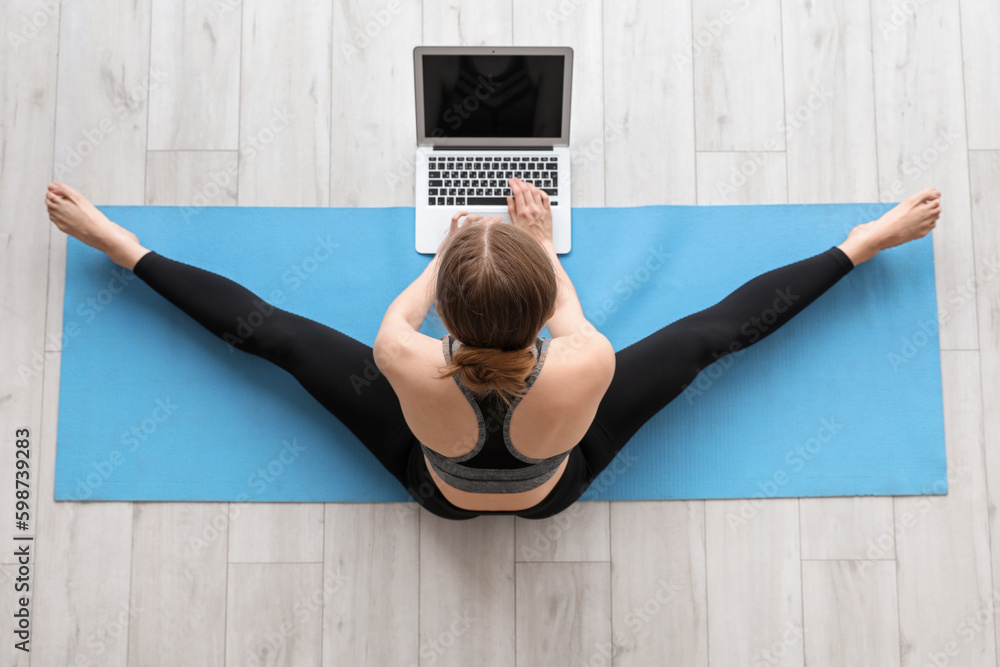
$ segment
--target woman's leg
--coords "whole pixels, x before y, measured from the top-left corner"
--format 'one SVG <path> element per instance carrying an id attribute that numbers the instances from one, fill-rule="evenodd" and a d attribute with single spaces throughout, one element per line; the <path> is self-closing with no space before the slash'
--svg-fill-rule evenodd
<path id="1" fill-rule="evenodd" d="M 599 407 L 595 421 L 610 437 L 598 451 L 589 452 L 588 460 L 593 472 L 600 472 L 635 432 L 683 391 L 701 371 L 719 358 L 748 347 L 776 331 L 852 270 L 853 264 L 846 254 L 838 248 L 834 247 L 813 257 L 764 273 L 743 285 L 714 306 L 679 320 L 616 353 L 615 375 Z"/>
<path id="2" fill-rule="evenodd" d="M 344 424 L 404 486 L 409 450 L 406 446 L 410 435 L 394 390 L 374 364 L 372 348 L 332 328 L 273 306 L 232 280 L 208 271 L 173 260 L 151 251 L 141 257 L 133 268 L 135 275 L 213 334 L 239 350 L 263 358 L 288 372 L 321 404 Z"/>
<path id="3" fill-rule="evenodd" d="M 703 369 L 723 357 L 748 347 L 770 335 L 803 310 L 859 264 L 872 258 L 881 250 L 925 236 L 934 227 L 940 212 L 940 192 L 928 188 L 903 201 L 876 221 L 857 226 L 843 243 L 815 256 L 772 270 L 749 281 L 714 306 L 686 317 L 617 352 L 615 376 L 600 405 L 591 430 L 580 446 L 588 463 L 588 478 L 592 481 L 641 427 L 683 391 Z"/>
<path id="4" fill-rule="evenodd" d="M 408 458 L 413 441 L 394 391 L 375 366 L 372 348 L 324 325 L 272 306 L 233 281 L 213 273 L 166 258 L 141 246 L 136 235 L 111 221 L 76 190 L 63 183 L 50 183 L 45 198 L 50 219 L 60 230 L 105 253 L 118 265 L 130 269 L 151 287 L 214 334 L 242 351 L 264 358 L 292 374 L 301 385 L 348 428 L 405 487 Z M 241 318 L 246 322 L 259 322 L 250 333 L 237 328 Z"/>

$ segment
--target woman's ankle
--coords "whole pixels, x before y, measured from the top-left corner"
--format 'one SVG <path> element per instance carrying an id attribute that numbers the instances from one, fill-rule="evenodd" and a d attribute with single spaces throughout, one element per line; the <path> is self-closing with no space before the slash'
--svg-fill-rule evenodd
<path id="1" fill-rule="evenodd" d="M 120 246 L 107 253 L 114 263 L 126 269 L 133 270 L 135 266 L 141 258 L 151 251 L 137 243 Z"/>
<path id="2" fill-rule="evenodd" d="M 873 223 L 867 223 L 857 226 L 851 231 L 847 239 L 837 247 L 845 253 L 855 266 L 873 258 L 881 249 L 877 240 L 871 232 L 870 225 Z"/>

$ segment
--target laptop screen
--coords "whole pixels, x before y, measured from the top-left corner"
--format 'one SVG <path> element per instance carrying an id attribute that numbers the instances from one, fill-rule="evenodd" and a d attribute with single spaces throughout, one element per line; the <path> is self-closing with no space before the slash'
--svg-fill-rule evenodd
<path id="1" fill-rule="evenodd" d="M 464 140 L 533 138 L 558 140 L 562 136 L 565 58 L 561 55 L 422 54 L 424 135 L 430 140 L 441 139 Z"/>

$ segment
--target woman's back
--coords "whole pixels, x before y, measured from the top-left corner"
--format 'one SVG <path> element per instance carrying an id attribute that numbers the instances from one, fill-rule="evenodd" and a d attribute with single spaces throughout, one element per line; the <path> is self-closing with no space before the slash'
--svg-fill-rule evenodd
<path id="1" fill-rule="evenodd" d="M 546 459 L 569 451 L 581 440 L 593 421 L 598 406 L 614 374 L 614 351 L 607 339 L 602 337 L 573 341 L 570 336 L 551 339 L 541 367 L 532 385 L 510 414 L 509 437 L 512 446 L 523 456 L 532 459 Z M 399 399 L 402 412 L 413 435 L 431 450 L 446 457 L 460 457 L 473 451 L 479 442 L 482 429 L 475 411 L 458 383 L 451 378 L 436 379 L 434 371 L 446 361 L 440 341 L 421 335 L 399 351 L 393 361 L 382 368 Z M 475 493 L 456 488 L 441 479 L 428 459 L 428 468 L 445 497 L 454 504 L 470 509 L 513 510 L 531 507 L 547 495 L 565 468 L 565 461 L 546 483 L 529 491 L 513 493 Z"/>

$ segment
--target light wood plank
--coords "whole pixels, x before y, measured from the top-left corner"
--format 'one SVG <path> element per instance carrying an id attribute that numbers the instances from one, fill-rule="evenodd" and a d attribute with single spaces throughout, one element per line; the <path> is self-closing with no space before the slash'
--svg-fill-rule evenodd
<path id="1" fill-rule="evenodd" d="M 60 17 L 60 24 L 77 27 L 59 31 L 59 55 L 54 157 L 55 162 L 51 180 L 66 182 L 85 195 L 96 205 L 141 204 L 144 184 L 144 165 L 149 94 L 165 83 L 165 77 L 149 69 L 149 50 L 150 10 L 148 5 L 135 5 L 122 12 L 112 0 L 104 0 L 92 5 L 66 5 Z M 64 284 L 66 236 L 54 232 L 49 278 L 53 287 Z M 61 296 L 59 301 L 48 299 L 47 322 L 62 322 Z M 58 351 L 60 334 L 50 330 L 45 351 Z"/>
<path id="2" fill-rule="evenodd" d="M 321 667 L 323 602 L 326 589 L 334 586 L 321 564 L 254 564 L 230 564 L 228 576 L 226 667 L 242 667 L 246 665 L 294 665 L 298 667 Z"/>
<path id="3" fill-rule="evenodd" d="M 805 631 L 804 636 L 806 664 L 812 667 L 840 667 L 846 665 L 877 665 L 881 667 L 894 667 L 899 665 L 898 621 L 896 603 L 896 571 L 894 561 L 883 561 L 861 569 L 858 562 L 846 560 L 802 562 L 802 575 Z M 771 648 L 771 655 L 776 657 L 791 643 L 798 641 L 797 630 L 790 628 Z"/>
<path id="4" fill-rule="evenodd" d="M 222 518 L 222 539 L 228 542 L 228 562 L 321 562 L 323 555 L 323 511 L 321 505 L 306 503 L 274 503 L 268 504 L 244 502 L 229 504 L 212 512 L 212 519 Z M 150 173 L 147 179 L 146 201 L 151 205 L 184 206 L 184 220 L 190 222 L 203 212 L 202 206 L 236 205 L 237 155 L 235 151 L 150 151 L 146 159 Z"/>
<path id="5" fill-rule="evenodd" d="M 228 562 L 321 562 L 323 557 L 323 511 L 320 505 L 308 503 L 261 503 L 243 502 L 212 511 L 213 519 L 223 516 L 223 540 L 228 540 Z M 146 199 L 148 204 L 183 206 L 186 221 L 190 222 L 203 212 L 202 206 L 236 205 L 237 153 L 227 151 L 151 151 L 146 158 L 151 172 L 147 182 Z"/>
<path id="6" fill-rule="evenodd" d="M 740 516 L 741 500 L 705 500 L 709 654 L 712 665 L 758 664 L 778 641 L 785 649 L 783 655 L 768 663 L 788 667 L 804 665 L 804 650 L 800 634 L 793 641 L 785 642 L 784 637 L 790 631 L 794 634 L 803 627 L 797 500 L 792 498 L 760 499 L 755 516 L 749 519 L 733 519 Z"/>
<path id="7" fill-rule="evenodd" d="M 423 6 L 423 44 L 428 45 L 498 46 L 511 44 L 513 19 L 510 2 L 462 2 L 458 0 L 424 1 Z"/>
<path id="8" fill-rule="evenodd" d="M 137 612 L 129 627 L 129 666 L 173 664 L 214 666 L 223 664 L 225 651 L 227 582 L 226 573 L 226 531 L 228 503 L 158 503 L 134 502 L 130 605 Z"/>
<path id="9" fill-rule="evenodd" d="M 610 664 L 609 659 L 601 663 L 600 658 L 609 658 L 612 653 L 611 630 L 608 620 L 611 612 L 610 593 L 610 563 L 519 563 L 516 574 L 516 625 L 517 637 L 516 664 L 521 667 L 565 665 L 575 667 L 579 665 Z"/>
<path id="10" fill-rule="evenodd" d="M 130 606 L 129 581 L 124 577 L 108 577 L 109 572 L 130 572 L 132 539 L 132 503 L 123 502 L 53 502 L 60 354 L 47 354 L 41 431 L 37 439 L 41 465 L 36 512 L 38 523 L 33 615 L 41 622 L 34 627 L 32 662 L 43 665 L 89 661 L 113 667 L 126 665 L 129 625 L 139 611 Z M 152 84 L 149 69 L 149 6 L 141 5 L 121 6 L 108 2 L 80 4 L 67 3 L 60 11 L 60 36 L 57 98 L 53 179 L 68 182 L 99 204 L 141 204 L 143 193 L 148 93 Z M 62 322 L 66 236 L 53 233 L 49 259 L 48 340 L 59 340 Z"/>
<path id="11" fill-rule="evenodd" d="M 691 4 L 683 0 L 649 3 L 626 0 L 604 3 L 604 106 L 606 127 L 622 128 L 618 135 L 606 133 L 604 144 L 606 184 L 605 206 L 631 206 L 661 204 L 696 204 L 692 70 L 692 62 L 679 62 L 670 55 L 680 53 L 691 44 Z"/>
<path id="12" fill-rule="evenodd" d="M 782 4 L 784 91 L 784 134 L 787 144 L 789 203 L 898 201 L 900 197 L 891 194 L 885 199 L 879 199 L 873 98 L 870 2 L 864 0 L 830 3 L 812 2 L 804 3 L 785 0 Z"/>
<path id="13" fill-rule="evenodd" d="M 972 279 L 968 172 L 966 154 L 967 145 L 958 7 L 955 3 L 920 3 L 896 29 L 883 31 L 882 25 L 892 22 L 896 6 L 889 3 L 872 3 L 873 55 L 880 202 L 898 201 L 925 187 L 937 187 L 942 193 L 942 215 L 933 233 L 941 350 L 976 349 L 978 345 L 974 299 L 957 307 L 948 295 L 958 294 Z"/>
<path id="14" fill-rule="evenodd" d="M 513 516 L 484 516 L 462 521 L 447 520 L 420 509 L 420 635 L 419 652 L 422 664 L 433 664 L 438 666 L 491 667 L 499 659 L 507 659 L 515 653 L 514 531 Z"/>
<path id="15" fill-rule="evenodd" d="M 977 284 L 979 337 L 981 345 L 980 356 L 980 374 L 982 382 L 984 455 L 986 464 L 987 494 L 993 582 L 1000 582 L 1000 522 L 994 509 L 1000 494 L 1000 415 L 995 407 L 1000 404 L 1000 312 L 1000 202 L 996 187 L 1000 174 L 1000 151 L 971 151 L 969 156 L 974 242 L 974 259 Z M 992 625 L 1000 630 L 1000 615 L 993 609 Z"/>
<path id="16" fill-rule="evenodd" d="M 149 97 L 151 93 L 166 83 L 166 75 L 149 68 L 150 7 L 147 3 L 124 7 L 110 0 L 93 3 L 67 4 L 62 8 L 61 25 L 74 27 L 60 31 L 57 111 L 55 131 L 54 180 L 66 182 L 92 199 L 95 204 L 137 204 L 136 194 L 143 191 L 144 172 L 142 168 L 146 147 Z"/>
<path id="17" fill-rule="evenodd" d="M 892 497 L 835 497 L 799 498 L 802 559 L 836 559 L 895 560 L 895 536 Z"/>
<path id="18" fill-rule="evenodd" d="M 1000 69 L 1000 40 L 995 39 L 1000 29 L 1000 4 L 989 0 L 960 0 L 961 32 L 965 96 L 968 124 L 968 143 L 970 149 L 1000 149 L 1000 89 L 997 85 L 997 74 Z"/>
<path id="19" fill-rule="evenodd" d="M 330 135 L 330 104 L 332 5 L 328 3 L 287 6 L 259 1 L 243 3 L 242 31 L 239 162 L 238 167 L 238 201 L 241 206 L 325 206 L 329 203 Z M 243 503 L 240 514 L 230 524 L 229 562 L 322 562 L 323 506 L 303 503 Z"/>
<path id="20" fill-rule="evenodd" d="M 974 351 L 943 351 L 942 356 L 945 425 L 948 463 L 947 479 L 935 480 L 933 486 L 942 488 L 947 481 L 947 495 L 895 497 L 896 522 L 900 527 L 896 536 L 898 601 L 900 641 L 903 667 L 922 667 L 942 654 L 949 667 L 996 664 L 997 654 L 992 624 L 987 622 L 987 630 L 969 631 L 971 619 L 975 619 L 984 607 L 992 611 L 994 595 L 991 572 L 988 505 L 984 468 L 983 411 L 979 353 Z"/>
<path id="21" fill-rule="evenodd" d="M 227 587 L 227 548 L 230 521 L 241 511 L 238 505 L 227 503 L 142 503 L 134 503 L 131 587 L 131 605 L 139 611 L 129 629 L 129 664 L 150 665 L 162 662 L 209 665 L 223 664 L 225 658 Z M 198 181 L 209 182 L 209 165 L 220 167 L 222 159 L 228 157 L 235 164 L 235 152 L 147 152 L 146 165 L 152 178 L 146 177 L 146 204 L 177 205 L 194 203 L 200 191 Z"/>
<path id="22" fill-rule="evenodd" d="M 570 135 L 572 204 L 576 207 L 595 207 L 604 205 L 604 143 L 613 140 L 623 131 L 621 127 L 604 123 L 604 107 L 591 101 L 602 100 L 604 80 L 604 63 L 601 50 L 594 47 L 602 42 L 602 2 L 573 3 L 562 0 L 515 0 L 513 10 L 516 18 L 513 41 L 515 45 L 537 45 L 568 46 L 574 49 Z"/>
<path id="23" fill-rule="evenodd" d="M 306 563 L 323 561 L 324 520 L 323 504 L 314 503 L 274 503 L 240 502 L 238 513 L 232 512 L 229 524 L 229 563 Z"/>
<path id="24" fill-rule="evenodd" d="M 193 154 L 150 153 L 147 164 L 148 186 L 142 190 L 143 166 L 128 157 L 142 154 L 145 147 L 145 99 L 158 96 L 156 89 L 148 93 L 147 68 L 143 53 L 149 52 L 147 7 L 122 11 L 65 4 L 62 25 L 59 115 L 55 138 L 51 128 L 54 83 L 59 22 L 53 19 L 28 41 L 20 55 L 9 47 L 0 68 L 0 119 L 3 147 L 0 155 L 0 219 L 0 306 L 14 324 L 5 331 L 5 349 L 24 349 L 17 361 L 48 358 L 48 369 L 42 392 L 41 375 L 8 389 L 13 357 L 6 350 L 0 357 L 0 424 L 24 418 L 38 435 L 37 463 L 42 466 L 38 499 L 39 547 L 36 571 L 37 599 L 33 601 L 35 664 L 70 664 L 77 658 L 113 665 L 154 660 L 137 647 L 127 651 L 128 638 L 148 637 L 143 612 L 130 619 L 128 602 L 136 595 L 151 596 L 155 581 L 142 574 L 132 595 L 125 580 L 106 577 L 107 570 L 125 571 L 142 566 L 122 557 L 132 546 L 132 513 L 125 503 L 52 503 L 51 494 L 58 384 L 59 345 L 46 340 L 38 326 L 46 318 L 46 309 L 33 304 L 44 303 L 46 295 L 45 253 L 50 228 L 38 203 L 32 203 L 32 190 L 41 193 L 50 177 L 49 159 L 65 164 L 71 149 L 85 138 L 84 133 L 108 117 L 114 130 L 100 133 L 103 142 L 76 167 L 55 174 L 56 179 L 68 181 L 100 204 L 144 202 L 185 204 L 182 194 L 200 191 L 216 167 L 209 161 L 182 166 Z M 946 389 L 949 459 L 975 445 L 985 448 L 980 464 L 966 467 L 982 472 L 985 459 L 985 478 L 1000 479 L 996 456 L 990 451 L 998 436 L 993 412 L 979 413 L 968 403 L 976 400 L 967 387 L 956 392 L 952 387 L 978 381 L 985 405 L 996 404 L 996 383 L 990 379 L 1000 376 L 996 312 L 1000 312 L 995 275 L 989 273 L 998 245 L 995 238 L 997 200 L 990 187 L 1000 173 L 996 154 L 971 152 L 972 183 L 965 184 L 965 144 L 953 143 L 918 177 L 907 172 L 906 160 L 933 146 L 934 131 L 953 127 L 953 119 L 968 117 L 969 145 L 975 148 L 997 148 L 996 94 L 986 76 L 996 70 L 995 46 L 989 43 L 997 10 L 992 6 L 979 9 L 971 0 L 962 0 L 960 24 L 956 6 L 921 2 L 915 17 L 905 12 L 898 28 L 882 35 L 880 21 L 891 20 L 898 6 L 873 4 L 871 18 L 867 4 L 853 2 L 832 7 L 784 2 L 780 27 L 784 42 L 786 121 L 798 104 L 806 103 L 813 78 L 837 82 L 832 98 L 795 133 L 788 136 L 788 201 L 890 201 L 930 184 L 945 192 L 946 215 L 935 232 L 940 311 L 951 319 L 941 339 L 946 348 L 982 348 L 978 355 L 968 352 L 944 354 L 978 356 L 978 374 L 976 361 L 954 363 Z M 809 664 L 835 660 L 838 648 L 826 649 L 826 642 L 841 641 L 843 651 L 851 651 L 852 636 L 863 642 L 892 620 L 884 608 L 886 576 L 895 548 L 891 543 L 873 557 L 868 550 L 888 534 L 886 525 L 903 521 L 907 508 L 918 523 L 906 529 L 899 542 L 900 603 L 903 659 L 899 664 L 923 666 L 955 640 L 958 655 L 947 655 L 947 665 L 995 663 L 995 647 L 991 649 L 997 618 L 990 619 L 991 574 L 984 566 L 990 535 L 1000 535 L 1000 527 L 991 531 L 985 482 L 957 476 L 948 497 L 930 496 L 897 499 L 895 516 L 886 516 L 887 498 L 812 498 L 799 500 L 802 556 L 816 558 L 845 557 L 860 559 L 857 563 L 805 562 L 803 571 L 806 638 L 804 647 Z M 596 85 L 596 80 L 577 80 L 574 111 L 591 113 L 599 105 L 616 114 L 595 128 L 592 121 L 574 121 L 574 153 L 579 157 L 584 125 L 591 127 L 591 139 L 604 135 L 594 165 L 608 164 L 608 205 L 631 205 L 649 203 L 705 203 L 703 155 L 715 160 L 714 153 L 701 153 L 695 161 L 690 69 L 666 77 L 654 73 L 677 68 L 671 59 L 679 33 L 691 40 L 691 6 L 662 7 L 647 3 L 638 12 L 638 3 L 516 3 L 518 21 L 501 6 L 481 7 L 466 3 L 452 5 L 453 28 L 443 23 L 433 24 L 434 36 L 451 43 L 484 41 L 497 25 L 479 25 L 469 17 L 492 15 L 511 16 L 507 34 L 517 26 L 511 39 L 577 45 L 578 75 L 584 60 L 602 52 L 601 75 L 608 82 L 609 98 L 583 102 L 584 85 Z M 239 197 L 242 204 L 271 205 L 280 196 L 288 198 L 278 204 L 322 205 L 338 196 L 327 189 L 340 183 L 331 171 L 319 175 L 312 162 L 322 164 L 312 147 L 319 145 L 321 153 L 332 142 L 329 132 L 324 139 L 320 128 L 336 114 L 329 109 L 327 119 L 294 119 L 304 130 L 281 151 L 272 152 L 285 135 L 284 130 L 251 156 L 249 137 L 263 129 L 271 111 L 266 102 L 294 89 L 300 100 L 309 98 L 307 79 L 331 60 L 315 54 L 331 47 L 335 70 L 342 40 L 329 44 L 330 24 L 301 38 L 301 26 L 309 21 L 283 10 L 263 8 L 274 28 L 259 43 L 253 60 L 264 74 L 250 76 L 256 89 L 241 99 L 245 114 L 266 121 L 253 127 L 243 123 L 241 160 L 265 172 L 247 197 L 263 190 L 261 200 Z M 468 550 L 480 534 L 469 527 L 473 522 L 448 522 L 452 535 L 439 550 L 437 531 L 425 532 L 422 554 L 441 552 L 441 557 L 422 559 L 420 582 L 425 631 L 410 641 L 404 664 L 462 663 L 466 652 L 476 652 L 481 664 L 492 664 L 515 655 L 514 639 L 516 618 L 512 580 L 502 585 L 499 608 L 488 608 L 481 624 L 499 623 L 498 634 L 511 638 L 509 646 L 494 638 L 487 641 L 487 648 L 464 646 L 472 633 L 448 636 L 455 618 L 447 618 L 448 603 L 460 611 L 466 598 L 482 609 L 482 599 L 496 605 L 496 565 L 476 544 L 464 566 L 470 572 L 477 557 L 492 578 L 489 584 L 468 585 L 468 572 L 456 583 L 445 584 L 446 602 L 432 599 L 458 553 Z M 639 503 L 611 503 L 608 507 L 611 530 L 607 539 L 615 577 L 635 577 L 634 582 L 623 586 L 617 578 L 611 591 L 619 630 L 628 633 L 632 628 L 622 620 L 630 609 L 626 603 L 658 605 L 656 577 L 648 578 L 676 538 L 678 521 L 675 516 L 655 522 L 664 538 L 652 538 Z M 389 157 L 373 159 L 381 170 L 354 176 L 343 170 L 345 205 L 411 204 L 412 180 L 405 181 L 391 197 L 371 201 L 366 193 L 385 182 L 385 172 L 397 169 L 395 161 L 412 159 L 412 97 L 399 104 L 395 92 L 368 86 L 353 91 L 362 101 L 338 99 L 331 86 L 318 100 L 332 100 L 333 107 L 357 109 L 389 98 L 398 106 L 387 123 L 392 126 L 385 141 Z M 642 625 L 658 634 L 644 650 L 618 651 L 614 664 L 707 664 L 709 637 L 702 631 L 669 624 L 657 625 L 680 598 L 675 595 Z M 378 505 L 351 507 L 353 518 L 340 504 L 326 507 L 342 526 L 354 526 L 362 535 L 369 529 L 373 555 L 376 540 L 405 544 L 411 515 L 424 523 L 440 521 L 408 502 L 391 506 L 404 509 L 403 519 L 386 519 L 393 529 L 375 534 L 374 519 L 363 519 L 364 512 L 382 510 Z M 48 279 L 48 333 L 58 335 L 61 319 L 65 238 L 54 233 L 51 254 L 53 263 Z M 722 549 L 724 560 L 751 574 L 781 558 L 768 551 L 769 539 L 754 538 Z M 597 541 L 574 534 L 586 521 L 581 517 L 553 541 L 554 550 L 540 555 L 545 560 L 591 559 Z M 517 560 L 526 535 L 555 521 L 531 522 L 501 518 L 517 528 L 488 541 L 494 552 L 511 553 Z M 374 622 L 358 616 L 332 632 L 340 633 L 311 644 L 343 645 L 355 650 Z M 326 595 L 326 605 L 341 603 L 344 614 L 363 605 L 349 596 L 380 595 L 382 582 L 361 585 L 347 580 L 347 587 Z M 726 655 L 741 655 L 738 645 L 747 636 L 744 628 L 731 637 L 726 628 L 712 632 L 712 663 L 726 664 Z M 284 517 L 272 517 L 242 536 L 248 544 L 282 542 Z M 586 199 L 603 191 L 603 174 L 591 177 L 589 168 L 574 171 L 575 180 L 592 177 L 592 185 L 575 184 L 574 195 L 579 205 L 604 205 L 605 199 Z M 384 63 L 393 80 L 412 71 L 409 51 L 415 41 L 388 58 L 365 54 L 371 63 Z M 388 51 L 396 33 L 410 29 L 399 13 L 362 51 Z M 414 565 L 394 552 L 374 556 L 368 572 L 394 573 Z M 41 5 L 21 2 L 5 4 L 2 27 L 19 29 L 22 13 L 32 17 Z M 865 82 L 866 25 L 871 48 L 875 49 L 875 79 Z M 760 603 L 765 611 L 778 605 L 785 590 L 761 592 Z M 115 95 L 127 95 L 139 83 L 134 99 L 120 107 L 126 115 L 121 120 L 111 104 Z M 367 21 L 388 4 L 372 3 L 350 11 Z M 380 123 L 350 116 L 342 124 L 348 133 L 357 127 L 375 127 Z M 583 38 L 600 6 L 600 42 Z M 693 604 L 685 600 L 686 622 L 704 624 L 705 605 L 692 615 Z M 519 565 L 517 569 L 550 567 L 599 568 L 604 564 L 542 564 Z M 295 558 L 302 544 L 287 542 L 287 550 L 271 553 L 265 558 Z M 334 164 L 350 164 L 355 148 L 333 149 Z M 405 638 L 405 612 L 394 608 L 391 624 Z M 567 19 L 550 26 L 544 10 L 567 11 Z M 302 172 L 280 177 L 274 172 L 301 165 L 300 150 L 306 157 Z M 309 565 L 273 566 L 329 569 L 337 556 Z M 681 532 L 704 531 L 703 522 L 685 519 Z M 322 559 L 322 541 L 308 541 L 303 549 Z M 732 95 L 733 109 L 754 108 L 745 96 Z M 757 637 L 760 647 L 783 641 L 782 634 Z M 362 537 L 344 547 L 359 555 L 368 542 Z M 872 147 L 878 135 L 879 179 L 876 183 Z M 87 648 L 87 641 L 103 641 L 106 649 L 100 656 Z M 295 656 L 270 654 L 265 660 L 289 664 Z M 878 598 L 864 597 L 870 589 L 864 586 L 875 575 Z M 553 596 L 573 591 L 573 583 L 553 586 Z M 698 115 L 699 128 L 712 128 L 718 120 Z M 368 601 L 367 617 L 382 614 L 375 599 Z M 536 607 L 531 610 L 541 626 L 551 615 Z M 219 197 L 229 203 L 237 190 L 221 187 Z M 958 500 L 969 505 L 954 511 L 939 503 Z M 147 550 L 149 541 L 137 532 L 134 546 Z M 746 614 L 745 589 L 733 594 Z M 234 109 L 237 103 L 216 89 L 206 93 L 227 100 Z M 316 521 L 305 520 L 311 530 L 322 530 L 323 516 Z M 871 648 L 880 661 L 889 642 Z M 687 648 L 661 647 L 682 637 Z M 358 566 L 362 557 L 346 555 L 343 562 Z M 408 96 L 412 94 L 412 80 L 397 87 Z M 160 58 L 162 39 L 153 47 L 153 62 Z M 906 190 L 895 195 L 891 187 L 897 179 Z M 978 615 L 985 619 L 986 630 L 971 622 Z M 315 664 L 319 649 L 305 658 L 305 664 Z M 363 84 L 370 84 L 370 72 L 356 75 Z M 540 14 L 541 20 L 530 27 L 523 22 Z M 897 664 L 889 651 L 881 664 Z M 873 83 L 879 85 L 873 101 L 868 96 Z M 337 657 L 327 650 L 323 656 L 328 664 Z M 424 29 L 427 21 L 419 16 L 413 23 Z M 181 604 L 163 594 L 166 606 Z M 977 441 L 976 429 L 982 427 L 984 442 Z M 415 604 L 404 596 L 397 605 Z M 971 192 L 971 209 L 962 203 Z M 930 504 L 926 514 L 918 514 L 924 503 Z M 587 654 L 597 664 L 603 655 Z M 357 94 L 357 90 L 373 91 L 366 97 Z M 170 10 L 160 3 L 152 11 Z M 167 172 L 177 168 L 176 182 Z M 675 503 L 648 503 L 657 508 Z M 370 575 L 356 569 L 359 579 Z M 0 511 L 10 506 L 0 499 Z M 568 651 L 579 650 L 571 640 Z M 456 642 L 445 650 L 443 641 Z M 706 68 L 709 79 L 718 74 Z M 629 166 L 638 160 L 642 170 Z M 47 173 L 38 176 L 40 163 Z M 722 585 L 716 584 L 714 602 Z M 16 122 L 10 121 L 16 104 Z M 318 576 L 315 589 L 323 589 Z M 87 61 L 86 53 L 99 54 Z M 345 140 L 333 139 L 339 148 Z M 502 565 L 512 572 L 513 563 Z M 353 632 L 357 640 L 344 638 Z"/>
<path id="25" fill-rule="evenodd" d="M 363 5 L 347 0 L 334 3 L 333 40 L 337 46 L 333 52 L 332 110 L 330 200 L 332 206 L 413 206 L 415 199 L 414 169 L 416 144 L 415 103 L 412 49 L 421 43 L 421 4 L 414 2 L 390 2 L 384 5 Z M 399 231 L 412 237 L 413 229 Z M 362 34 L 370 36 L 366 43 L 358 35 Z"/>
<path id="26" fill-rule="evenodd" d="M 785 97 L 785 128 L 788 163 L 788 203 L 878 202 L 870 7 L 868 0 L 854 0 L 838 3 L 782 3 Z M 799 500 L 802 558 L 895 558 L 891 497 L 855 497 L 851 498 L 803 498 Z"/>
<path id="27" fill-rule="evenodd" d="M 237 206 L 238 151 L 151 151 L 147 153 L 146 205 L 157 206 L 186 206 L 185 222 L 190 222 L 199 212 L 198 206 Z"/>
<path id="28" fill-rule="evenodd" d="M 323 663 L 325 667 L 344 665 L 403 665 L 418 664 L 420 541 L 420 517 L 417 512 L 401 511 L 403 503 L 331 504 L 326 504 L 326 526 L 324 571 L 331 582 L 324 603 Z"/>
<path id="29" fill-rule="evenodd" d="M 55 116 L 58 31 L 58 5 L 36 18 L 37 6 L 24 0 L 4 4 L 0 14 L 0 34 L 5 35 L 4 56 L 0 69 L 0 307 L 3 345 L 0 351 L 0 424 L 11 453 L 0 462 L 0 470 L 10 491 L 0 494 L 0 513 L 13 518 L 15 510 L 14 480 L 16 471 L 13 451 L 15 429 L 29 429 L 31 527 L 22 534 L 37 535 L 38 484 L 42 403 L 46 317 L 45 301 L 48 278 L 48 250 L 51 226 L 44 205 L 47 184 L 51 180 L 53 140 L 52 124 Z M 0 555 L 0 563 L 16 563 L 12 548 Z"/>
<path id="30" fill-rule="evenodd" d="M 532 520 L 515 517 L 515 559 L 520 562 L 610 561 L 610 527 L 608 502 L 578 501 L 564 511 L 548 519 Z"/>
<path id="31" fill-rule="evenodd" d="M 127 663 L 129 625 L 142 611 L 130 604 L 130 582 L 128 576 L 109 576 L 109 573 L 129 573 L 131 568 L 132 530 L 132 502 L 57 502 L 53 501 L 61 353 L 46 353 L 42 427 L 35 440 L 37 492 L 35 510 L 37 525 L 33 574 L 34 588 L 31 662 L 36 665 L 91 664 L 124 667 Z"/>
<path id="32" fill-rule="evenodd" d="M 242 2 L 243 18 L 241 65 L 243 74 L 240 95 L 240 127 L 239 204 L 246 206 L 327 206 L 330 198 L 330 119 L 332 3 L 297 3 L 288 5 L 260 0 Z"/>
<path id="33" fill-rule="evenodd" d="M 706 585 L 705 538 L 705 501 L 673 501 L 667 502 L 618 501 L 610 503 L 612 533 L 611 554 L 612 635 L 615 667 L 642 667 L 653 664 L 682 665 L 693 667 L 703 667 L 709 664 Z"/>
<path id="34" fill-rule="evenodd" d="M 692 39 L 681 52 L 665 51 L 673 54 L 675 63 L 692 62 L 694 71 L 696 150 L 745 151 L 783 151 L 786 144 L 781 122 L 785 115 L 782 106 L 782 50 L 780 4 L 773 2 L 754 3 L 712 0 L 707 2 L 693 2 Z"/>
<path id="35" fill-rule="evenodd" d="M 241 4 L 225 2 L 209 3 L 191 1 L 173 2 L 154 0 L 152 4 L 152 27 L 150 51 L 150 70 L 164 73 L 164 83 L 150 92 L 150 103 L 148 148 L 152 150 L 170 149 L 177 150 L 237 150 L 239 140 L 239 116 Z"/>
<path id="36" fill-rule="evenodd" d="M 764 204 L 787 203 L 785 152 L 758 151 L 754 152 L 697 152 L 698 205 Z"/>

